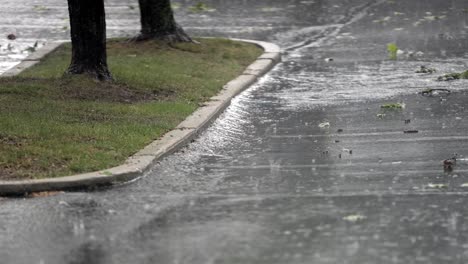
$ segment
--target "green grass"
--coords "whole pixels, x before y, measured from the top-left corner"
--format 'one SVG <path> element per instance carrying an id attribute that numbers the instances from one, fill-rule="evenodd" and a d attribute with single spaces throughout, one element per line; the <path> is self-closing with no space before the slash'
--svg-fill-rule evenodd
<path id="1" fill-rule="evenodd" d="M 157 42 L 130 44 L 123 41 L 113 40 L 108 43 L 108 63 L 116 82 L 101 83 L 84 76 L 62 77 L 70 61 L 70 45 L 64 45 L 46 57 L 41 63 L 27 70 L 17 77 L 9 78 L 0 78 L 0 179 L 17 179 L 55 177 L 104 169 L 120 164 L 127 158 L 149 143 L 172 129 L 197 108 L 198 105 L 217 93 L 225 83 L 238 75 L 263 52 L 253 45 L 221 39 L 202 39 L 200 44 L 179 44 L 170 46 Z"/>

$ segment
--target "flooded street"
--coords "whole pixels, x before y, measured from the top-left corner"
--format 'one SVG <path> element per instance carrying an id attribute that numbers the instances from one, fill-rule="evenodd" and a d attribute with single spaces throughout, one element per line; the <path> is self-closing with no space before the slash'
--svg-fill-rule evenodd
<path id="1" fill-rule="evenodd" d="M 468 69 L 468 2 L 461 0 L 323 0 L 301 1 L 267 0 L 203 1 L 212 10 L 201 12 L 189 11 L 196 1 L 174 1 L 178 20 L 192 35 L 246 38 L 275 42 L 283 48 L 283 62 L 250 89 L 237 97 L 223 115 L 193 143 L 157 164 L 145 177 L 135 182 L 112 188 L 88 192 L 64 193 L 44 199 L 0 199 L 0 263 L 270 263 L 464 263 L 468 261 L 468 122 L 468 81 L 437 82 L 437 76 Z M 0 72 L 11 67 L 27 55 L 26 49 L 37 43 L 68 39 L 67 9 L 64 1 L 7 0 L 0 8 L 0 30 L 6 34 L 0 41 Z M 139 31 L 137 1 L 107 0 L 108 36 L 133 36 Z M 459 162 L 453 171 L 445 171 L 441 162 L 457 153 Z M 399 47 L 398 60 L 389 60 L 388 43 L 394 43 Z M 437 69 L 436 73 L 415 73 L 422 65 Z M 449 93 L 421 95 L 429 89 L 449 89 Z M 10 32 L 18 36 L 17 40 L 11 42 L 5 38 Z"/>

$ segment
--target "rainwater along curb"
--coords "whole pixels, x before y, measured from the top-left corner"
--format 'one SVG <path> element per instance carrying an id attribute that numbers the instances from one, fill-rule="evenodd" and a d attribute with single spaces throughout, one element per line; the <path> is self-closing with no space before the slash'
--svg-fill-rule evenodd
<path id="1" fill-rule="evenodd" d="M 229 106 L 232 98 L 249 87 L 281 61 L 280 48 L 275 44 L 266 42 L 240 39 L 231 39 L 237 41 L 252 43 L 264 49 L 264 53 L 244 71 L 241 75 L 227 83 L 217 95 L 211 98 L 201 107 L 189 116 L 173 130 L 165 134 L 159 139 L 154 141 L 129 158 L 120 166 L 94 172 L 63 177 L 32 180 L 10 181 L 0 181 L 0 195 L 19 195 L 36 192 L 91 189 L 101 186 L 107 186 L 131 181 L 140 177 L 160 159 L 176 151 L 198 136 L 198 134 L 202 131 Z M 36 64 L 45 56 L 60 46 L 64 42 L 53 42 L 46 45 L 28 57 L 19 64 L 6 72 L 1 76 L 14 76 L 26 69 Z"/>

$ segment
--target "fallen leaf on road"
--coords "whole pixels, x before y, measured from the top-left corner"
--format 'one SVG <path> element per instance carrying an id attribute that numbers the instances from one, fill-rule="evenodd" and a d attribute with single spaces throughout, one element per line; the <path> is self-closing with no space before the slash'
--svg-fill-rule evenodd
<path id="1" fill-rule="evenodd" d="M 406 130 L 402 132 L 405 134 L 412 134 L 419 133 L 419 131 L 417 130 Z"/>
<path id="2" fill-rule="evenodd" d="M 354 215 L 349 215 L 345 217 L 343 217 L 343 220 L 350 222 L 356 222 L 361 221 L 366 219 L 368 217 L 358 214 Z"/>
<path id="3" fill-rule="evenodd" d="M 34 192 L 27 195 L 27 198 L 33 198 L 46 197 L 58 195 L 63 193 L 65 192 L 59 191 L 46 191 L 42 192 Z"/>
<path id="4" fill-rule="evenodd" d="M 17 38 L 15 34 L 8 34 L 7 37 L 8 40 L 15 40 Z"/>
<path id="5" fill-rule="evenodd" d="M 449 187 L 445 184 L 435 184 L 431 183 L 426 186 L 429 188 L 433 188 L 438 189 L 445 188 Z"/>
<path id="6" fill-rule="evenodd" d="M 330 127 L 330 123 L 328 122 L 324 122 L 319 124 L 319 128 L 329 128 Z"/>
<path id="7" fill-rule="evenodd" d="M 381 108 L 384 109 L 403 109 L 405 108 L 405 104 L 403 103 L 391 103 L 387 104 L 381 105 Z"/>

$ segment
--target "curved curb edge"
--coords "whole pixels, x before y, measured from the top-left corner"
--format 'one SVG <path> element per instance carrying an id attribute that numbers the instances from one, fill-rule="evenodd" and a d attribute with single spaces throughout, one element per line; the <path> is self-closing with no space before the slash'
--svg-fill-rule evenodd
<path id="1" fill-rule="evenodd" d="M 174 129 L 148 145 L 125 161 L 122 165 L 108 169 L 82 174 L 63 177 L 32 180 L 10 181 L 0 181 L 0 195 L 19 195 L 36 192 L 90 189 L 102 186 L 107 186 L 132 181 L 142 176 L 154 164 L 162 158 L 173 153 L 184 146 L 196 137 L 229 106 L 233 98 L 256 82 L 259 78 L 272 69 L 275 65 L 281 61 L 281 52 L 280 47 L 272 43 L 260 41 L 240 39 L 230 39 L 255 44 L 264 50 L 263 54 L 244 71 L 241 75 L 227 83 L 217 95 L 212 97 L 201 107 L 189 116 Z M 60 46 L 64 42 L 53 42 L 44 46 L 36 52 L 32 54 L 19 64 L 3 74 L 2 77 L 14 76 L 37 63 L 45 56 Z"/>

